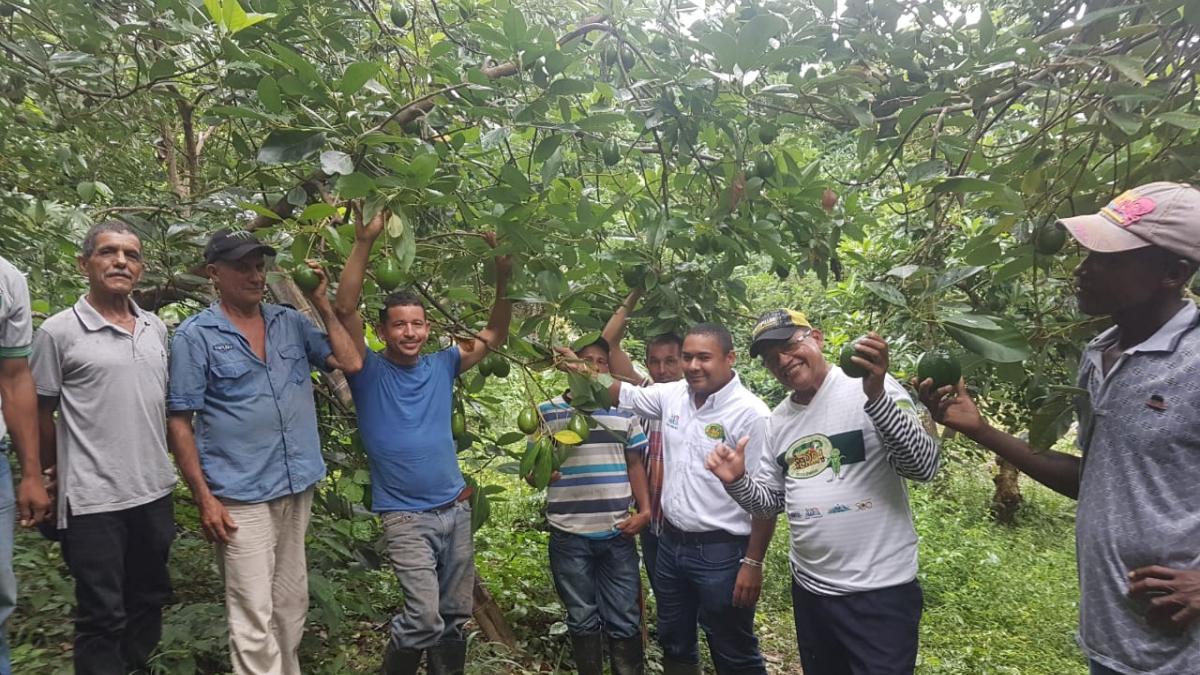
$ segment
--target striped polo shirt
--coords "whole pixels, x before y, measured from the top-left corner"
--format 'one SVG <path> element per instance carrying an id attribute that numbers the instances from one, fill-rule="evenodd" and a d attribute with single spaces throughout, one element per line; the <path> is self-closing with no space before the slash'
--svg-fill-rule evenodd
<path id="1" fill-rule="evenodd" d="M 592 429 L 587 439 L 579 445 L 570 448 L 559 470 L 561 477 L 547 488 L 547 519 L 552 528 L 593 539 L 607 539 L 619 535 L 616 524 L 628 517 L 632 496 L 625 453 L 644 453 L 648 444 L 639 419 L 631 413 L 609 409 L 592 412 Z M 574 410 L 561 396 L 539 405 L 539 412 L 551 433 L 564 429 Z"/>

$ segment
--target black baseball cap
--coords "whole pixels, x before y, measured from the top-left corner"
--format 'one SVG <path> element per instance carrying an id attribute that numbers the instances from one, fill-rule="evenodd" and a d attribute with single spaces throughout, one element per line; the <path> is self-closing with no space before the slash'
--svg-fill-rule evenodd
<path id="1" fill-rule="evenodd" d="M 767 343 L 789 339 L 795 332 L 797 328 L 813 328 L 803 313 L 788 309 L 778 309 L 767 312 L 760 316 L 752 332 L 752 343 L 749 351 L 752 358 L 758 355 Z"/>
<path id="2" fill-rule="evenodd" d="M 213 263 L 219 261 L 237 261 L 252 253 L 259 252 L 273 257 L 277 253 L 276 249 L 263 243 L 250 232 L 245 230 L 233 231 L 226 229 L 221 229 L 214 233 L 206 246 L 204 254 L 206 263 Z"/>

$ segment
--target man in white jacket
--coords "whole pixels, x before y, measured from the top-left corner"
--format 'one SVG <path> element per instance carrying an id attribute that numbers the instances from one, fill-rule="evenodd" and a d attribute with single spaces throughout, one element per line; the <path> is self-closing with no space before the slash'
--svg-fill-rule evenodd
<path id="1" fill-rule="evenodd" d="M 706 467 L 722 481 L 729 495 L 756 518 L 771 518 L 786 508 L 790 524 L 794 614 L 799 650 L 804 671 L 826 675 L 886 675 L 914 672 L 923 599 L 917 580 L 917 542 L 904 479 L 927 481 L 935 475 L 939 464 L 939 446 L 917 420 L 911 400 L 901 385 L 887 374 L 889 346 L 873 332 L 857 341 L 854 362 L 868 371 L 860 382 L 834 367 L 822 356 L 823 336 L 798 311 L 778 310 L 762 315 L 754 329 L 751 356 L 761 355 L 765 366 L 793 393 L 773 410 L 764 432 L 755 438 L 743 437 L 732 448 L 722 443 L 707 456 Z M 746 472 L 747 444 L 758 465 L 752 476 Z"/>

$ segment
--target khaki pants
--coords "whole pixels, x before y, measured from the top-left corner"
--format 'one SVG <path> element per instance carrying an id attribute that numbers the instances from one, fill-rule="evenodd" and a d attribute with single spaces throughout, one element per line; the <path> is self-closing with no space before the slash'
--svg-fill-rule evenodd
<path id="1" fill-rule="evenodd" d="M 308 608 L 308 589 L 305 547 L 305 535 L 309 522 L 314 489 L 262 503 L 225 502 L 226 508 L 238 527 L 227 544 L 218 546 L 219 560 L 225 580 L 227 610 L 233 671 L 239 675 L 300 675 L 298 652 Z"/>

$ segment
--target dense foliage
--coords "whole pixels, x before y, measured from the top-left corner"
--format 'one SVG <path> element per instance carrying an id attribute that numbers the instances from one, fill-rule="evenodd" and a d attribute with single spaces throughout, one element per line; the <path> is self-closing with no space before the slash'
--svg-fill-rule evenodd
<path id="1" fill-rule="evenodd" d="M 482 325 L 492 298 L 483 230 L 495 229 L 519 262 L 511 294 L 521 302 L 506 355 L 517 366 L 504 384 L 471 375 L 459 387 L 470 417 L 463 466 L 500 508 L 514 492 L 513 419 L 522 401 L 542 399 L 562 384 L 542 370 L 542 346 L 593 335 L 631 285 L 648 289 L 630 332 L 635 339 L 707 319 L 725 320 L 742 335 L 757 312 L 784 304 L 805 310 L 825 327 L 831 351 L 871 327 L 893 340 L 897 373 L 911 373 L 917 353 L 936 345 L 954 347 L 991 414 L 1046 448 L 1067 428 L 1071 375 L 1083 340 L 1100 328 L 1071 310 L 1069 273 L 1079 252 L 1056 241 L 1052 218 L 1093 210 L 1126 187 L 1152 180 L 1195 180 L 1200 174 L 1200 113 L 1197 109 L 1200 1 L 1163 0 L 1140 3 L 1013 0 L 688 2 L 677 0 L 431 0 L 419 2 L 280 0 L 0 0 L 0 251 L 30 274 L 39 313 L 67 307 L 83 286 L 72 265 L 82 229 L 100 219 L 123 218 L 141 230 L 149 263 L 138 301 L 177 321 L 212 299 L 198 266 L 200 244 L 217 226 L 249 226 L 279 246 L 282 270 L 304 257 L 320 257 L 335 273 L 353 240 L 344 205 L 351 198 L 394 210 L 373 274 L 411 282 L 431 302 L 441 335 L 466 334 Z M 320 395 L 327 458 L 334 469 L 314 526 L 314 618 L 327 638 L 350 642 L 345 616 L 380 618 L 392 601 L 370 595 L 385 582 L 369 517 L 366 468 L 347 403 L 331 388 Z M 512 595 L 520 579 L 499 576 L 494 590 L 515 623 L 547 594 Z M 195 640 L 220 643 L 212 588 L 191 608 Z M 749 381 L 772 403 L 781 392 L 762 370 L 747 365 Z M 287 273 L 271 276 L 277 298 L 295 301 Z M 535 522 L 501 521 L 519 533 Z M 368 280 L 368 307 L 381 291 Z"/>

